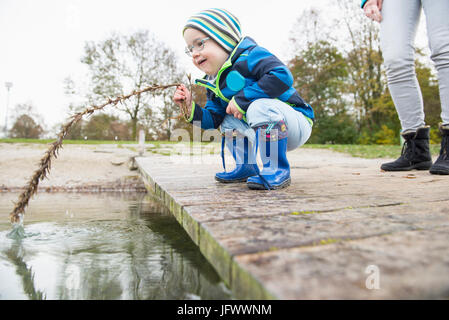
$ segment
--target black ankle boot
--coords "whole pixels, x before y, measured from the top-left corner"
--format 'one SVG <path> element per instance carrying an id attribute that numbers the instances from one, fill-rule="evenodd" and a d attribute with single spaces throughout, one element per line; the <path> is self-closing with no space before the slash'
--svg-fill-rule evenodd
<path id="1" fill-rule="evenodd" d="M 429 146 L 429 137 L 430 127 L 429 126 L 418 128 L 416 132 L 412 132 L 406 131 L 401 134 L 405 140 L 400 157 L 396 160 L 392 162 L 382 164 L 381 169 L 385 171 L 407 171 L 415 169 L 420 170 L 428 170 L 432 165 L 431 156 Z"/>
<path id="2" fill-rule="evenodd" d="M 430 173 L 435 174 L 445 175 L 449 175 L 449 125 L 444 125 L 444 127 L 441 123 L 439 127 L 442 137 L 440 153 L 440 154 L 438 158 L 434 164 L 432 166 L 430 170 Z"/>

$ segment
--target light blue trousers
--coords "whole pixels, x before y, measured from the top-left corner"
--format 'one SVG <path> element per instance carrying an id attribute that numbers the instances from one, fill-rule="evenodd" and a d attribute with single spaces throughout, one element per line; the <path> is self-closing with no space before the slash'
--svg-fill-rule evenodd
<path id="1" fill-rule="evenodd" d="M 441 104 L 442 109 L 441 116 L 443 124 L 449 124 L 449 0 L 384 0 L 382 8 L 383 19 L 380 25 L 380 42 L 387 73 L 388 84 L 390 92 L 397 110 L 403 131 L 416 129 L 425 124 L 422 94 L 416 77 L 414 63 L 415 54 L 414 42 L 422 8 L 425 14 L 429 44 L 431 51 L 431 58 L 435 65 L 438 75 Z"/>
<path id="2" fill-rule="evenodd" d="M 292 107 L 281 101 L 276 99 L 256 99 L 249 107 L 246 114 L 247 123 L 238 119 L 231 115 L 226 115 L 220 127 L 221 132 L 225 133 L 229 131 L 236 130 L 247 137 L 253 145 L 255 141 L 255 132 L 253 128 L 262 125 L 272 123 L 276 123 L 282 120 L 285 122 L 288 131 L 287 150 L 290 151 L 303 145 L 310 137 L 312 130 L 312 126 L 302 113 L 295 111 Z"/>

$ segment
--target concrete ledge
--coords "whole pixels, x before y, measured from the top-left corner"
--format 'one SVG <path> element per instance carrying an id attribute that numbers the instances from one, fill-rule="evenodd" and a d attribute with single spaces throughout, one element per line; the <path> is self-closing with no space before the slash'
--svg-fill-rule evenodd
<path id="1" fill-rule="evenodd" d="M 149 158 L 136 158 L 136 163 L 139 171 L 149 192 L 154 193 L 169 209 L 179 223 L 189 235 L 194 243 L 198 246 L 201 252 L 215 269 L 222 279 L 238 299 L 277 299 L 277 297 L 267 291 L 261 283 L 235 261 L 232 256 L 209 232 L 204 226 L 193 218 L 189 213 L 189 209 L 184 207 L 179 203 L 162 187 L 158 184 L 148 171 L 144 163 Z"/>
<path id="2" fill-rule="evenodd" d="M 213 179 L 215 172 L 222 171 L 220 157 L 216 156 L 216 163 L 201 163 L 198 158 L 186 157 L 185 164 L 172 162 L 170 157 L 154 156 L 136 159 L 136 163 L 148 189 L 164 203 L 238 299 L 401 299 L 408 298 L 421 299 L 448 298 L 449 286 L 449 210 L 448 177 L 432 175 L 425 171 L 401 172 L 381 172 L 379 168 L 384 159 L 361 159 L 323 150 L 302 149 L 288 153 L 291 166 L 292 184 L 288 188 L 274 191 L 250 191 L 245 184 L 220 184 Z M 377 272 L 379 287 L 370 285 L 373 270 Z"/>

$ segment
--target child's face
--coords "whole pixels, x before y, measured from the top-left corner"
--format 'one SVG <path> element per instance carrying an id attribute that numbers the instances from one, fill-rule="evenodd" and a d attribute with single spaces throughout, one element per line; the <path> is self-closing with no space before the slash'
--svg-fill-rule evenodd
<path id="1" fill-rule="evenodd" d="M 212 38 L 204 42 L 204 48 L 199 51 L 193 48 L 192 56 L 192 60 L 194 65 L 206 74 L 211 76 L 215 76 L 229 56 L 229 54 L 219 45 Z M 208 37 L 207 35 L 200 31 L 192 28 L 187 28 L 184 33 L 184 38 L 187 45 L 189 47 L 197 43 L 198 41 Z"/>

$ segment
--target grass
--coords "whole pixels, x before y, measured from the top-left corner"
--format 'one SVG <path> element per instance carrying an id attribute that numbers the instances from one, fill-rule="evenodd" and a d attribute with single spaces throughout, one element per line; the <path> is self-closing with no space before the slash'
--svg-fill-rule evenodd
<path id="1" fill-rule="evenodd" d="M 398 145 L 342 145 L 334 144 L 336 145 L 328 144 L 307 144 L 301 147 L 303 148 L 318 149 L 325 149 L 348 154 L 355 157 L 368 158 L 396 158 L 400 155 L 402 147 Z M 139 143 L 136 141 L 125 141 L 103 140 L 64 140 L 64 144 L 98 145 L 101 144 L 116 144 L 119 148 L 123 145 L 135 145 Z M 56 140 L 52 139 L 17 139 L 10 138 L 6 139 L 0 139 L 0 143 L 8 143 L 47 144 Z M 146 141 L 146 144 L 150 144 L 153 146 L 149 149 L 156 150 L 163 147 L 162 145 L 180 143 L 176 141 Z M 440 145 L 431 145 L 431 155 L 439 155 Z M 209 142 L 202 142 L 201 145 L 207 145 Z"/>
<path id="2" fill-rule="evenodd" d="M 125 144 L 139 144 L 135 141 L 126 141 L 104 140 L 64 140 L 62 144 L 79 144 L 88 145 L 111 144 L 116 144 L 120 145 Z M 33 139 L 13 138 L 0 138 L 0 143 L 14 143 L 43 144 L 53 143 L 56 139 Z M 145 143 L 151 143 L 150 141 Z"/>
<path id="3" fill-rule="evenodd" d="M 403 146 L 395 145 L 333 145 L 329 145 L 307 144 L 301 147 L 303 148 L 320 149 L 326 149 L 339 152 L 348 154 L 354 157 L 369 158 L 397 158 L 400 154 Z M 440 145 L 430 145 L 431 155 L 438 155 L 440 150 Z"/>

